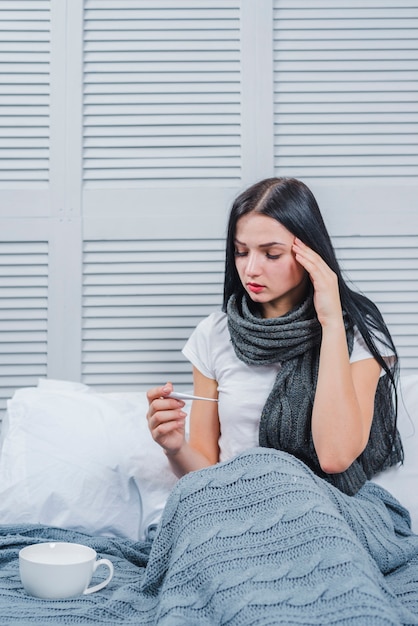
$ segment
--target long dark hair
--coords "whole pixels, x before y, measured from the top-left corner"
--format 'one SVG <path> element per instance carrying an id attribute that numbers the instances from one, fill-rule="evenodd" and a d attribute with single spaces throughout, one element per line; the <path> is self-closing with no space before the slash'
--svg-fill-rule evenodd
<path id="1" fill-rule="evenodd" d="M 232 206 L 229 219 L 227 235 L 223 307 L 224 312 L 231 294 L 235 294 L 238 300 L 247 296 L 235 266 L 235 239 L 237 222 L 243 216 L 254 211 L 277 220 L 288 230 L 319 254 L 338 277 L 340 296 L 343 310 L 350 324 L 357 327 L 372 355 L 389 377 L 394 394 L 395 412 L 397 403 L 396 386 L 398 378 L 398 355 L 390 333 L 379 310 L 371 300 L 362 294 L 349 288 L 343 276 L 329 235 L 316 200 L 309 188 L 301 181 L 291 178 L 268 178 L 253 185 L 238 196 Z M 382 357 L 376 345 L 376 335 L 394 356 L 390 365 Z"/>

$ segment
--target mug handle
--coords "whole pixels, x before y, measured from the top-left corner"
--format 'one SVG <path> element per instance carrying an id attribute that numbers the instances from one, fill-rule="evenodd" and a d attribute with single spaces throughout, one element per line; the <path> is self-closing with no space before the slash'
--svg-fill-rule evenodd
<path id="1" fill-rule="evenodd" d="M 83 594 L 89 594 L 97 591 L 105 587 L 111 580 L 113 576 L 114 572 L 114 568 L 113 564 L 110 560 L 106 559 L 99 559 L 94 562 L 93 569 L 93 574 L 98 567 L 102 565 L 107 567 L 109 570 L 109 575 L 105 580 L 98 584 L 92 587 L 88 587 L 84 590 Z"/>

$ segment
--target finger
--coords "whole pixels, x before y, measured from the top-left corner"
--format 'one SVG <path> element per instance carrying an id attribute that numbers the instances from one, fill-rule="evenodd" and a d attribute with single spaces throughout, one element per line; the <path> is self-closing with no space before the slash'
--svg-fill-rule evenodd
<path id="1" fill-rule="evenodd" d="M 176 407 L 169 410 L 160 410 L 155 412 L 148 417 L 149 424 L 152 430 L 153 429 L 164 423 L 179 421 L 179 422 L 184 421 L 187 415 L 180 407 Z"/>
<path id="2" fill-rule="evenodd" d="M 160 397 L 152 401 L 151 406 L 153 410 L 153 413 L 160 412 L 170 412 L 174 410 L 183 408 L 185 405 L 185 401 L 178 399 L 169 397 L 165 398 L 160 396 Z"/>
<path id="3" fill-rule="evenodd" d="M 183 421 L 169 422 L 160 424 L 153 429 L 153 437 L 156 439 L 161 438 L 170 434 L 175 431 L 181 430 L 185 430 L 185 424 L 184 419 Z"/>
<path id="4" fill-rule="evenodd" d="M 320 255 L 301 242 L 302 245 L 294 244 L 293 248 L 296 260 L 312 275 L 327 277 L 333 273 L 332 271 Z"/>
<path id="5" fill-rule="evenodd" d="M 325 264 L 321 256 L 311 248 L 296 238 L 292 247 L 295 254 L 299 256 L 304 259 L 310 260 L 312 262 L 317 262 L 321 264 Z"/>
<path id="6" fill-rule="evenodd" d="M 147 391 L 146 395 L 149 403 L 151 403 L 154 399 L 168 396 L 173 390 L 173 386 L 171 382 L 167 382 L 164 386 L 155 387 Z"/>
<path id="7" fill-rule="evenodd" d="M 296 261 L 308 272 L 311 277 L 316 274 L 316 276 L 320 270 L 321 272 L 321 267 L 316 260 L 317 259 L 310 258 L 302 252 L 295 251 L 295 257 Z"/>

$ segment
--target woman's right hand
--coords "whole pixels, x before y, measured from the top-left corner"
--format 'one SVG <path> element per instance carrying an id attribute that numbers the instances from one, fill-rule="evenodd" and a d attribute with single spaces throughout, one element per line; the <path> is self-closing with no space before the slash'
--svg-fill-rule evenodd
<path id="1" fill-rule="evenodd" d="M 147 397 L 149 404 L 149 408 L 147 415 L 148 425 L 153 438 L 165 451 L 169 455 L 175 454 L 181 449 L 185 442 L 185 423 L 186 413 L 181 409 L 185 406 L 185 402 L 181 400 L 167 397 L 173 390 L 172 383 L 166 383 L 166 385 L 150 389 L 147 393 Z"/>

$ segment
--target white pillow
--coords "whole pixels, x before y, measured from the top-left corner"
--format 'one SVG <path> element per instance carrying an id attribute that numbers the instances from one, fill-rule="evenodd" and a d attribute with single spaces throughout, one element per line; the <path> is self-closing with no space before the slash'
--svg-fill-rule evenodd
<path id="1" fill-rule="evenodd" d="M 398 427 L 403 443 L 405 455 L 404 464 L 389 469 L 375 477 L 373 481 L 381 485 L 396 497 L 409 511 L 411 515 L 411 525 L 414 532 L 418 534 L 418 375 L 406 375 L 401 377 L 398 392 Z"/>
<path id="2" fill-rule="evenodd" d="M 136 540 L 144 537 L 148 525 L 158 521 L 169 493 L 176 480 L 161 449 L 153 440 L 149 432 L 145 415 L 148 404 L 144 393 L 95 393 L 84 385 L 63 381 L 41 380 L 36 388 L 24 388 L 17 391 L 9 402 L 2 430 L 2 445 L 0 457 L 0 523 L 37 523 L 78 530 L 94 534 L 129 537 Z"/>

